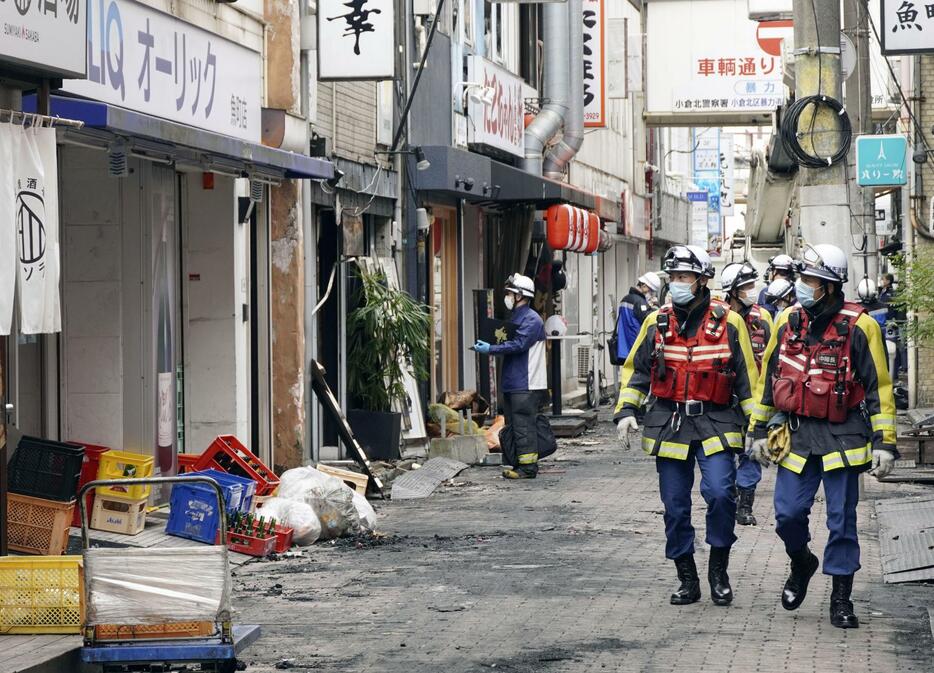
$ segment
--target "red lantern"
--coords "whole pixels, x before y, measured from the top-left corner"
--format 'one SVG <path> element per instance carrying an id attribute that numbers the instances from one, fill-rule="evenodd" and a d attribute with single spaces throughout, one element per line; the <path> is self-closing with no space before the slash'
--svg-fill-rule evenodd
<path id="1" fill-rule="evenodd" d="M 550 206 L 546 212 L 546 221 L 547 239 L 550 247 L 555 250 L 566 250 L 588 254 L 596 252 L 600 245 L 600 220 L 596 214 L 567 204 Z"/>

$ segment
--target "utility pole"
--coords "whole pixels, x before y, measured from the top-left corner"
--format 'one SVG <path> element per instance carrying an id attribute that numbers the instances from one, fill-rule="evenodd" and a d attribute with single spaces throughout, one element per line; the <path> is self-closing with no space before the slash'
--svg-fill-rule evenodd
<path id="1" fill-rule="evenodd" d="M 842 102 L 842 82 L 840 36 L 840 0 L 794 0 L 795 93 L 797 99 L 820 94 Z M 850 210 L 845 171 L 845 161 L 826 168 L 801 168 L 799 187 L 800 231 L 804 244 L 832 243 L 842 248 L 851 260 L 854 253 L 851 234 Z M 810 106 L 801 114 L 798 126 L 800 145 L 810 154 L 826 157 L 835 153 L 839 147 L 839 119 L 833 111 L 825 106 Z M 855 297 L 856 274 L 851 273 L 845 293 Z"/>
<path id="2" fill-rule="evenodd" d="M 868 7 L 865 0 L 844 0 L 844 33 L 856 44 L 857 59 L 855 69 L 845 83 L 845 106 L 851 118 L 855 135 L 872 134 L 872 101 L 869 53 Z M 875 281 L 878 277 L 879 268 L 878 251 L 878 238 L 876 234 L 874 194 L 872 188 L 863 188 L 858 185 L 855 164 L 855 142 L 847 156 L 849 191 L 851 208 L 866 238 L 866 248 L 853 256 L 855 268 L 851 271 L 851 275 L 860 279 L 865 275 Z"/>

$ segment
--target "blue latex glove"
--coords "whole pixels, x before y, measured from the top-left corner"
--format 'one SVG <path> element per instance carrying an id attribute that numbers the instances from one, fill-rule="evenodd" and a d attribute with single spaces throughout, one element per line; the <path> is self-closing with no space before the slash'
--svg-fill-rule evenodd
<path id="1" fill-rule="evenodd" d="M 475 351 L 481 354 L 485 355 L 490 353 L 491 344 L 481 340 L 477 340 L 473 347 Z"/>

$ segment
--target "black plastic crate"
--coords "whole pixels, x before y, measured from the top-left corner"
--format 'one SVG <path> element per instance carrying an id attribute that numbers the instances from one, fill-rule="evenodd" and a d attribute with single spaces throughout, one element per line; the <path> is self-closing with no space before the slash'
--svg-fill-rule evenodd
<path id="1" fill-rule="evenodd" d="M 8 492 L 49 500 L 66 502 L 75 499 L 83 461 L 84 447 L 34 437 L 24 436 L 20 441 L 9 463 Z"/>

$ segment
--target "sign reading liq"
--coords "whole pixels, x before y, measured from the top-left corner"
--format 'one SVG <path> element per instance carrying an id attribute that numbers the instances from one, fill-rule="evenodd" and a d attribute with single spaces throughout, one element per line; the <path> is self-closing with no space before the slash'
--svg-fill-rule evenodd
<path id="1" fill-rule="evenodd" d="M 901 186 L 907 184 L 907 152 L 908 146 L 907 137 L 903 135 L 867 135 L 856 138 L 856 163 L 858 184 L 863 187 Z"/>

